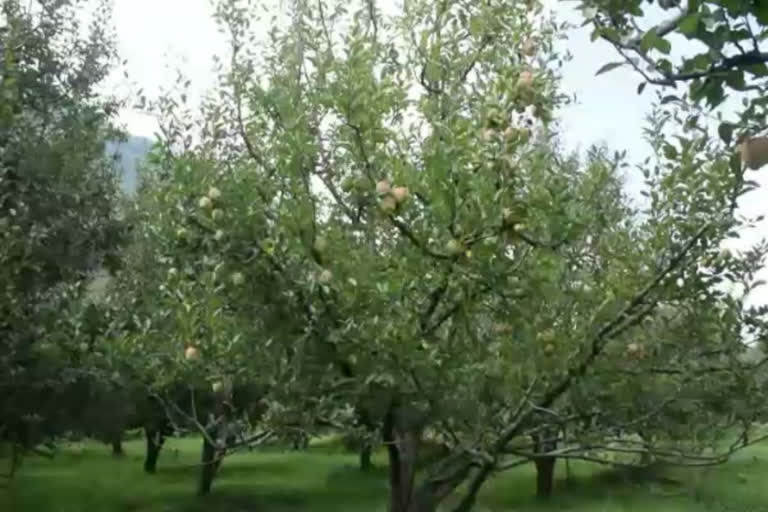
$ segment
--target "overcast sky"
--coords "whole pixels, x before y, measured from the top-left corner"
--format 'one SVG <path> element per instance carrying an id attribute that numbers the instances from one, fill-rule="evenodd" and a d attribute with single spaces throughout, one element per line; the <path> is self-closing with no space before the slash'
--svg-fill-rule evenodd
<path id="1" fill-rule="evenodd" d="M 151 96 L 172 84 L 178 68 L 192 81 L 192 98 L 196 97 L 213 85 L 212 56 L 226 54 L 226 41 L 215 25 L 209 0 L 115 0 L 114 18 L 121 57 L 127 61 L 125 69 L 129 78 L 124 79 L 121 72 L 115 74 L 109 85 L 127 94 L 132 88 L 140 87 Z M 614 150 L 627 150 L 631 161 L 639 162 L 650 153 L 642 137 L 644 117 L 649 111 L 654 93 L 649 87 L 641 97 L 636 92 L 640 78 L 628 68 L 620 68 L 596 77 L 595 72 L 605 63 L 617 60 L 616 52 L 606 42 L 590 42 L 588 30 L 579 29 L 571 32 L 565 44 L 574 57 L 564 70 L 563 91 L 577 96 L 578 102 L 561 112 L 564 139 L 569 148 L 584 147 L 603 140 Z M 157 127 L 151 118 L 131 111 L 124 111 L 121 119 L 132 134 L 152 136 Z M 751 215 L 765 211 L 768 204 L 768 186 L 764 186 L 761 190 L 750 195 L 741 205 L 742 212 Z M 575 3 L 544 0 L 546 4 L 552 5 L 562 20 L 579 21 L 579 14 L 572 9 Z M 747 234 L 741 243 L 761 238 L 768 232 L 768 223 Z M 768 185 L 767 169 L 749 177 Z M 673 48 L 677 50 L 687 43 L 675 40 Z M 378 0 L 381 5 L 396 0 Z M 652 16 L 647 22 L 652 23 L 659 18 Z"/>

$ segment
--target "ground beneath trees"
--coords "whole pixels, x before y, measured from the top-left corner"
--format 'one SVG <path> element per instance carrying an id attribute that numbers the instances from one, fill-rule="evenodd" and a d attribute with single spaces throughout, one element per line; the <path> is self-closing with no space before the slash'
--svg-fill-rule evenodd
<path id="1" fill-rule="evenodd" d="M 365 474 L 356 469 L 356 456 L 339 453 L 334 445 L 315 444 L 308 452 L 287 452 L 268 450 L 234 455 L 226 459 L 210 497 L 201 500 L 194 496 L 200 445 L 196 440 L 168 440 L 161 457 L 157 474 L 150 476 L 142 472 L 143 443 L 137 442 L 125 443 L 126 457 L 113 460 L 106 446 L 96 444 L 72 445 L 63 450 L 54 460 L 28 459 L 12 484 L 0 490 L 0 511 L 17 512 L 380 512 L 385 512 L 386 476 L 382 469 Z M 556 495 L 548 504 L 537 503 L 532 497 L 534 482 L 532 468 L 523 468 L 503 474 L 489 484 L 482 496 L 476 512 L 508 512 L 562 510 L 578 512 L 625 512 L 629 511 L 674 512 L 703 511 L 768 512 L 768 444 L 741 453 L 726 465 L 703 470 L 676 472 L 669 475 L 677 484 L 631 482 L 589 464 L 571 464 L 571 479 L 566 483 L 563 463 L 558 463 Z M 380 457 L 374 460 L 380 469 L 384 461 Z"/>

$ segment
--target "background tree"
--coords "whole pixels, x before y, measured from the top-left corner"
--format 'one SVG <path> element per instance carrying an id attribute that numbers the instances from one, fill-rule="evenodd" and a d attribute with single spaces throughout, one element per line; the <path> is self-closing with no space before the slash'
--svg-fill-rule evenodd
<path id="1" fill-rule="evenodd" d="M 81 300 L 90 274 L 102 267 L 111 268 L 117 260 L 115 250 L 122 231 L 115 210 L 115 181 L 111 163 L 105 156 L 105 141 L 117 135 L 109 121 L 116 103 L 98 98 L 94 88 L 105 76 L 115 56 L 107 29 L 109 12 L 106 4 L 99 4 L 92 13 L 92 24 L 84 28 L 78 20 L 82 2 L 23 2 L 5 0 L 0 7 L 0 49 L 3 53 L 0 74 L 0 239 L 0 319 L 0 353 L 0 437 L 18 447 L 29 449 L 72 423 L 61 418 L 68 408 L 80 402 L 77 385 L 83 377 L 81 364 L 91 350 L 91 340 L 78 319 L 87 313 Z"/>

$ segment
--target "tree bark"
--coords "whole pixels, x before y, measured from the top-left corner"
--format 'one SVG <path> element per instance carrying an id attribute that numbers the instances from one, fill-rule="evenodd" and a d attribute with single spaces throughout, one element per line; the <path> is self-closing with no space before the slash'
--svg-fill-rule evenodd
<path id="1" fill-rule="evenodd" d="M 203 442 L 201 460 L 201 470 L 198 488 L 198 495 L 205 496 L 209 494 L 211 490 L 213 481 L 220 464 L 221 458 L 217 452 L 216 446 L 210 443 L 208 439 L 204 438 Z M 215 439 L 215 432 L 209 434 L 211 438 Z"/>
<path id="2" fill-rule="evenodd" d="M 556 461 L 556 457 L 549 455 L 543 455 L 534 458 L 536 470 L 536 494 L 537 498 L 546 500 L 551 497 L 554 483 L 554 470 Z M 545 439 L 541 439 L 538 435 L 534 439 L 534 448 L 537 453 L 547 453 L 557 448 L 557 442 L 551 439 L 547 439 L 547 437 L 552 437 L 553 433 L 545 431 L 541 435 Z"/>
<path id="3" fill-rule="evenodd" d="M 535 459 L 535 463 L 537 475 L 537 497 L 540 499 L 547 499 L 551 497 L 553 488 L 554 476 L 554 471 L 556 458 L 552 456 L 546 456 Z"/>
<path id="4" fill-rule="evenodd" d="M 112 449 L 112 455 L 115 457 L 123 457 L 125 453 L 123 449 L 121 437 L 118 435 L 117 437 L 112 439 L 111 443 Z"/>
<path id="5" fill-rule="evenodd" d="M 145 427 L 146 447 L 146 454 L 144 464 L 144 469 L 146 473 L 153 474 L 156 472 L 157 461 L 164 442 L 164 436 L 160 431 Z"/>
<path id="6" fill-rule="evenodd" d="M 384 419 L 383 432 L 383 439 L 387 449 L 389 464 L 389 512 L 435 512 L 434 500 L 428 487 L 421 487 L 417 493 L 415 487 L 415 477 L 419 438 L 420 434 L 414 426 L 409 425 L 401 406 L 395 403 L 391 406 Z"/>
<path id="7" fill-rule="evenodd" d="M 373 466 L 372 465 L 371 456 L 372 458 L 372 447 L 370 443 L 366 441 L 361 448 L 359 456 L 359 460 L 360 470 L 366 472 L 371 470 Z"/>

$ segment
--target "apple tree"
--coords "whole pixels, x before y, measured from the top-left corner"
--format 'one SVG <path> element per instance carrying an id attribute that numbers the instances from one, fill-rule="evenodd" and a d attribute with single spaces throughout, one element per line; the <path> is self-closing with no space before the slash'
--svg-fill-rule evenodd
<path id="1" fill-rule="evenodd" d="M 645 453 L 677 461 L 701 448 L 685 433 L 647 431 L 661 419 L 680 426 L 680 404 L 686 403 L 685 420 L 734 418 L 735 401 L 716 411 L 708 400 L 736 379 L 702 371 L 712 350 L 721 356 L 714 363 L 727 365 L 744 350 L 740 328 L 763 311 L 743 312 L 715 285 L 723 280 L 754 287 L 753 272 L 765 250 L 761 245 L 754 252 L 720 259 L 720 244 L 742 221 L 733 215 L 734 200 L 752 187 L 716 140 L 680 135 L 675 153 L 657 140 L 658 158 L 645 164 L 650 201 L 644 209 L 631 204 L 622 186 L 623 158 L 599 147 L 582 157 L 562 153 L 554 120 L 566 98 L 558 90 L 558 55 L 551 50 L 557 28 L 534 2 L 409 2 L 395 13 L 382 13 L 374 2 L 298 2 L 274 15 L 273 29 L 260 40 L 250 25 L 262 12 L 245 2 L 229 0 L 218 3 L 217 18 L 231 37 L 231 59 L 220 65 L 220 85 L 196 117 L 173 97 L 163 100 L 164 140 L 152 181 L 137 203 L 148 278 L 136 290 L 149 306 L 122 343 L 160 388 L 181 382 L 193 387 L 222 377 L 263 390 L 253 434 L 328 423 L 345 429 L 363 422 L 380 430 L 389 461 L 389 509 L 395 512 L 431 511 L 444 502 L 455 511 L 469 511 L 486 479 L 507 467 L 536 461 L 540 493 L 549 493 L 555 459 L 640 449 L 612 445 L 639 431 Z M 200 430 L 213 446 L 233 415 L 220 407 Z M 442 446 L 442 453 L 422 469 L 427 439 Z M 677 373 L 657 385 L 653 367 L 668 362 Z M 627 405 L 636 386 L 647 387 L 637 407 Z M 665 132 L 664 119 L 651 119 L 649 134 Z M 658 394 L 670 394 L 668 408 L 653 402 Z M 750 374 L 734 363 L 725 372 Z"/>
<path id="2" fill-rule="evenodd" d="M 87 350 L 87 335 L 71 330 L 75 316 L 80 315 L 85 284 L 96 269 L 112 267 L 118 260 L 116 250 L 123 231 L 115 210 L 116 182 L 111 163 L 105 154 L 105 142 L 118 136 L 111 123 L 115 102 L 97 97 L 95 89 L 113 64 L 114 53 L 108 29 L 109 7 L 103 2 L 92 11 L 92 25 L 80 26 L 82 2 L 24 2 L 8 0 L 0 8 L 0 95 L 0 252 L 2 292 L 0 296 L 0 389 L 0 438 L 24 451 L 59 433 L 59 417 L 75 399 L 77 383 L 82 377 L 80 359 Z"/>

